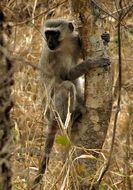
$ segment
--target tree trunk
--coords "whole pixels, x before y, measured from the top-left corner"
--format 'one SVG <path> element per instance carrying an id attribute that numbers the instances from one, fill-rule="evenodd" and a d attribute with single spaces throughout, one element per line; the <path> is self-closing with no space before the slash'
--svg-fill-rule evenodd
<path id="1" fill-rule="evenodd" d="M 7 50 L 7 37 L 10 33 L 10 26 L 6 24 L 4 15 L 1 8 L 0 9 L 0 190 L 10 190 L 12 189 L 11 182 L 11 176 L 12 176 L 10 160 L 11 154 L 10 150 L 11 148 L 10 144 L 11 144 L 11 126 L 10 116 L 9 114 L 13 104 L 10 98 L 11 92 L 11 85 L 13 84 L 12 75 L 12 66 Z"/>
<path id="2" fill-rule="evenodd" d="M 105 140 L 109 122 L 110 120 L 112 104 L 112 82 L 111 69 L 109 65 L 108 67 L 104 68 L 98 68 L 92 69 L 86 74 L 85 79 L 85 104 L 87 109 L 87 113 L 83 117 L 79 127 L 80 129 L 78 142 L 76 142 L 76 145 L 84 147 L 79 151 L 76 151 L 76 156 L 79 156 L 83 154 L 86 154 L 83 150 L 83 148 L 87 149 L 98 149 L 98 153 L 102 147 Z M 83 42 L 83 58 L 86 58 L 88 56 L 107 56 L 106 48 L 104 47 L 103 43 L 100 38 L 99 34 L 99 30 L 97 26 L 98 19 L 91 14 L 96 12 L 95 8 L 92 3 L 84 0 L 70 0 L 71 13 L 78 27 L 81 38 Z M 96 169 L 97 159 L 99 154 L 92 150 L 90 153 L 97 158 L 95 159 L 82 159 L 78 158 L 78 172 L 82 180 L 81 180 L 79 189 L 89 189 L 90 179 L 94 178 L 94 174 L 96 173 Z"/>

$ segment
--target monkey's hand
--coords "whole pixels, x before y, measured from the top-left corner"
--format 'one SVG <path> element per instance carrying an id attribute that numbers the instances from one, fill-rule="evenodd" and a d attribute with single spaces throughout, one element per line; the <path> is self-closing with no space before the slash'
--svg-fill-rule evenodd
<path id="1" fill-rule="evenodd" d="M 101 36 L 101 37 L 103 41 L 104 45 L 108 45 L 108 44 L 110 41 L 110 34 L 106 32 L 104 32 Z"/>
<path id="2" fill-rule="evenodd" d="M 105 58 L 101 57 L 99 58 L 95 58 L 92 60 L 94 64 L 93 66 L 96 67 L 100 67 L 107 66 L 111 64 L 111 62 L 109 58 Z"/>

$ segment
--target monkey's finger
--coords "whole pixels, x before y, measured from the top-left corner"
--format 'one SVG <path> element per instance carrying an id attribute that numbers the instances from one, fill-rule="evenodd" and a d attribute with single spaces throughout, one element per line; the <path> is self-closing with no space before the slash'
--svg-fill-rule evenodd
<path id="1" fill-rule="evenodd" d="M 103 58 L 101 59 L 101 63 L 103 66 L 107 66 L 111 64 L 111 60 L 108 58 Z"/>

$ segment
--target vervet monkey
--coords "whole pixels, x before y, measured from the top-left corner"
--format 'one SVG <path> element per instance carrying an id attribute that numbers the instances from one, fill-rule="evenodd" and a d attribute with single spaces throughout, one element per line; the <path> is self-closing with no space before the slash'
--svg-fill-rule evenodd
<path id="1" fill-rule="evenodd" d="M 71 114 L 71 118 L 73 125 L 80 118 L 85 111 L 84 100 L 82 90 L 83 92 L 83 88 L 79 82 L 79 77 L 87 73 L 89 69 L 96 67 L 101 67 L 106 66 L 110 64 L 110 60 L 106 58 L 92 58 L 94 59 L 89 58 L 86 60 L 79 63 L 80 58 L 81 54 L 81 41 L 79 35 L 74 26 L 72 22 L 67 20 L 61 19 L 50 19 L 45 22 L 44 29 L 44 44 L 41 58 L 40 62 L 41 70 L 41 80 L 45 87 L 46 92 L 47 96 L 47 102 L 44 103 L 49 105 L 47 107 L 46 115 L 48 122 L 48 132 L 46 138 L 44 153 L 38 175 L 35 179 L 32 190 L 36 188 L 37 185 L 40 181 L 46 169 L 49 160 L 49 156 L 51 151 L 58 128 L 58 123 L 57 119 L 59 116 L 61 120 L 64 124 L 65 122 L 68 110 L 68 98 L 70 98 L 70 105 L 69 110 Z"/>

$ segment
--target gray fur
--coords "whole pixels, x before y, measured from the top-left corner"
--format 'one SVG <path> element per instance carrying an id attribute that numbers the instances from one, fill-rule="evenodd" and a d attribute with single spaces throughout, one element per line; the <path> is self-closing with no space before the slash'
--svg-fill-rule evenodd
<path id="1" fill-rule="evenodd" d="M 109 59 L 100 58 L 92 59 L 88 59 L 79 64 L 79 61 L 81 53 L 81 49 L 79 41 L 80 41 L 79 36 L 76 30 L 71 31 L 69 28 L 70 21 L 65 20 L 61 19 L 51 19 L 45 22 L 44 29 L 44 34 L 46 30 L 56 31 L 56 30 L 60 31 L 61 35 L 59 39 L 60 40 L 60 44 L 58 48 L 54 50 L 50 50 L 47 44 L 46 38 L 44 35 L 44 39 L 45 39 L 43 48 L 40 62 L 41 70 L 41 78 L 42 86 L 46 87 L 41 89 L 46 95 L 44 99 L 44 104 L 43 102 L 44 108 L 47 104 L 46 114 L 48 121 L 48 133 L 46 139 L 44 154 L 41 165 L 39 170 L 39 174 L 36 178 L 32 190 L 35 189 L 42 177 L 42 174 L 44 174 L 48 163 L 49 157 L 50 152 L 51 152 L 54 141 L 55 136 L 58 129 L 57 117 L 56 113 L 58 113 L 63 123 L 65 123 L 68 107 L 68 97 L 70 94 L 70 100 L 71 104 L 70 107 L 70 111 L 72 115 L 72 123 L 78 122 L 79 117 L 86 111 L 85 107 L 83 103 L 84 102 L 83 95 L 83 88 L 79 82 L 79 77 L 87 73 L 89 69 L 96 67 L 109 65 L 110 63 Z"/>

